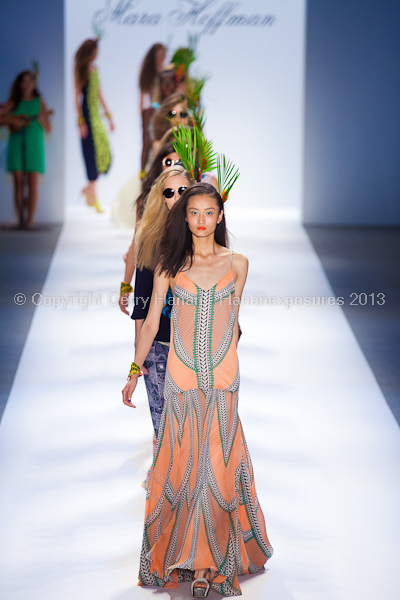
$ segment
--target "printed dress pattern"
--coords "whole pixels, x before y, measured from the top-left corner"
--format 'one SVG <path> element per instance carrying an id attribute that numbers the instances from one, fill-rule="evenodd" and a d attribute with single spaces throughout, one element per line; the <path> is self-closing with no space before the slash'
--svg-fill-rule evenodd
<path id="1" fill-rule="evenodd" d="M 139 584 L 175 588 L 180 581 L 193 579 L 193 570 L 211 568 L 213 573 L 212 587 L 227 597 L 241 595 L 238 576 L 259 571 L 273 552 L 267 536 L 263 514 L 256 493 L 252 465 L 238 413 L 239 369 L 235 339 L 236 329 L 235 282 L 232 270 L 210 290 L 203 290 L 181 272 L 177 275 L 174 293 L 175 301 L 172 311 L 171 342 L 166 372 L 163 412 L 146 500 L 145 524 L 140 563 Z"/>
<path id="2" fill-rule="evenodd" d="M 87 137 L 81 140 L 82 148 L 89 182 L 97 179 L 99 174 L 107 173 L 110 167 L 111 161 L 111 154 L 107 134 L 101 119 L 99 108 L 99 92 L 100 82 L 97 70 L 92 70 L 89 75 L 89 79 L 86 85 L 82 89 L 82 109 L 84 118 L 88 129 L 88 133 Z"/>

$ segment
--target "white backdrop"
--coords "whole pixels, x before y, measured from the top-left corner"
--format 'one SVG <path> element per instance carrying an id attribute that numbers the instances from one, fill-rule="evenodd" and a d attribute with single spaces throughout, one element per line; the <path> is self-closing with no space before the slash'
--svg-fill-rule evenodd
<path id="1" fill-rule="evenodd" d="M 186 43 L 188 34 L 200 34 L 198 49 L 199 59 L 192 68 L 213 75 L 205 88 L 203 99 L 207 115 L 206 134 L 214 140 L 216 150 L 226 153 L 240 168 L 242 174 L 229 201 L 231 205 L 257 207 L 300 208 L 302 181 L 302 159 L 305 16 L 305 0 L 248 0 L 244 3 L 215 0 L 171 0 L 167 3 L 159 0 L 66 0 L 66 70 L 66 129 L 67 135 L 66 170 L 66 196 L 68 205 L 82 203 L 78 193 L 85 183 L 85 173 L 77 131 L 73 97 L 72 77 L 74 53 L 83 40 L 93 35 L 92 23 L 95 17 L 102 22 L 106 35 L 102 41 L 98 64 L 104 94 L 115 119 L 116 130 L 111 136 L 113 162 L 109 175 L 100 179 L 99 192 L 101 201 L 105 206 L 110 205 L 117 192 L 140 167 L 141 139 L 138 80 L 140 65 L 147 50 L 155 42 L 166 42 L 172 37 L 171 47 Z"/>

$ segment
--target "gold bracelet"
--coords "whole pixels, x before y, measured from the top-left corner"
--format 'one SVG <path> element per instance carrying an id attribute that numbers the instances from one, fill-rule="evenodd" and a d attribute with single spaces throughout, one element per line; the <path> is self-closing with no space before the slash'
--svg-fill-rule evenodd
<path id="1" fill-rule="evenodd" d="M 125 293 L 129 293 L 133 292 L 133 288 L 132 287 L 129 283 L 125 282 L 122 282 L 121 284 L 121 288 L 120 293 L 121 295 Z"/>
<path id="2" fill-rule="evenodd" d="M 109 112 L 106 112 L 105 115 L 108 120 L 111 120 L 112 116 L 113 115 Z"/>
<path id="3" fill-rule="evenodd" d="M 85 124 L 85 120 L 83 116 L 79 116 L 78 119 L 78 124 L 79 126 L 83 124 Z"/>
<path id="4" fill-rule="evenodd" d="M 140 173 L 140 179 L 143 180 L 146 174 L 144 169 L 142 169 Z"/>

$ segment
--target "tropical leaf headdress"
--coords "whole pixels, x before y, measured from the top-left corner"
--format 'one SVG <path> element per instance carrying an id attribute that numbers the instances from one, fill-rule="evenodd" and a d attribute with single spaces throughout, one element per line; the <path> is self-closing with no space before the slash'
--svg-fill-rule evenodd
<path id="1" fill-rule="evenodd" d="M 200 101 L 201 94 L 205 84 L 210 79 L 210 75 L 206 74 L 202 75 L 197 73 L 195 77 L 187 77 L 187 81 L 186 94 L 187 99 L 189 108 L 199 105 Z"/>
<path id="2" fill-rule="evenodd" d="M 183 166 L 192 175 L 193 179 L 200 181 L 203 173 L 217 169 L 218 189 L 224 203 L 228 198 L 230 191 L 240 175 L 239 169 L 223 154 L 217 154 L 213 149 L 211 140 L 207 140 L 203 132 L 198 130 L 196 126 L 193 129 L 193 136 L 190 127 L 179 124 L 173 131 L 175 139 L 173 146 L 180 158 Z M 196 172 L 196 166 L 198 166 L 198 175 Z"/>
<path id="3" fill-rule="evenodd" d="M 99 41 L 103 39 L 104 39 L 105 35 L 106 35 L 105 28 L 96 23 L 93 23 L 92 26 L 93 31 L 97 40 Z"/>
<path id="4" fill-rule="evenodd" d="M 217 167 L 217 153 L 212 149 L 212 140 L 206 140 L 204 133 L 195 126 L 192 131 L 190 127 L 179 124 L 172 130 L 175 138 L 173 146 L 180 158 L 183 166 L 192 176 L 195 180 L 200 181 L 203 173 L 211 171 Z"/>
<path id="5" fill-rule="evenodd" d="M 187 74 L 190 66 L 197 58 L 196 49 L 198 40 L 198 36 L 189 35 L 188 40 L 188 46 L 178 48 L 174 53 L 172 57 L 171 61 L 174 65 L 176 70 L 176 77 L 177 81 L 181 81 Z"/>
<path id="6" fill-rule="evenodd" d="M 200 100 L 201 94 L 205 84 L 210 78 L 209 74 L 202 75 L 198 75 L 194 77 L 186 76 L 186 96 L 188 108 L 188 111 L 193 122 L 198 129 L 202 130 L 205 122 L 203 109 L 202 109 Z"/>
<path id="7" fill-rule="evenodd" d="M 239 169 L 236 168 L 232 161 L 226 158 L 225 154 L 219 154 L 217 158 L 218 184 L 218 189 L 224 203 L 228 198 L 230 191 L 240 175 Z"/>
<path id="8" fill-rule="evenodd" d="M 32 59 L 31 64 L 31 69 L 34 79 L 37 81 L 39 75 L 40 67 L 39 61 L 35 59 Z"/>

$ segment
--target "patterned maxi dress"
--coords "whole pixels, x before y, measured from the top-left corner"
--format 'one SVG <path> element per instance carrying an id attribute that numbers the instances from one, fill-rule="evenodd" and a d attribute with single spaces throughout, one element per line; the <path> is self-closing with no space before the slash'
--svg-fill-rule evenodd
<path id="1" fill-rule="evenodd" d="M 238 413 L 239 370 L 235 338 L 237 332 L 234 276 L 231 269 L 216 285 L 204 291 L 180 271 L 176 278 L 171 328 L 171 342 L 167 365 L 164 396 L 165 401 L 146 500 L 145 523 L 140 563 L 139 584 L 175 588 L 180 581 L 193 579 L 194 569 L 212 568 L 214 575 L 211 586 L 225 596 L 242 595 L 237 575 L 259 572 L 273 551 L 267 536 L 263 514 L 256 495 L 252 465 Z"/>

